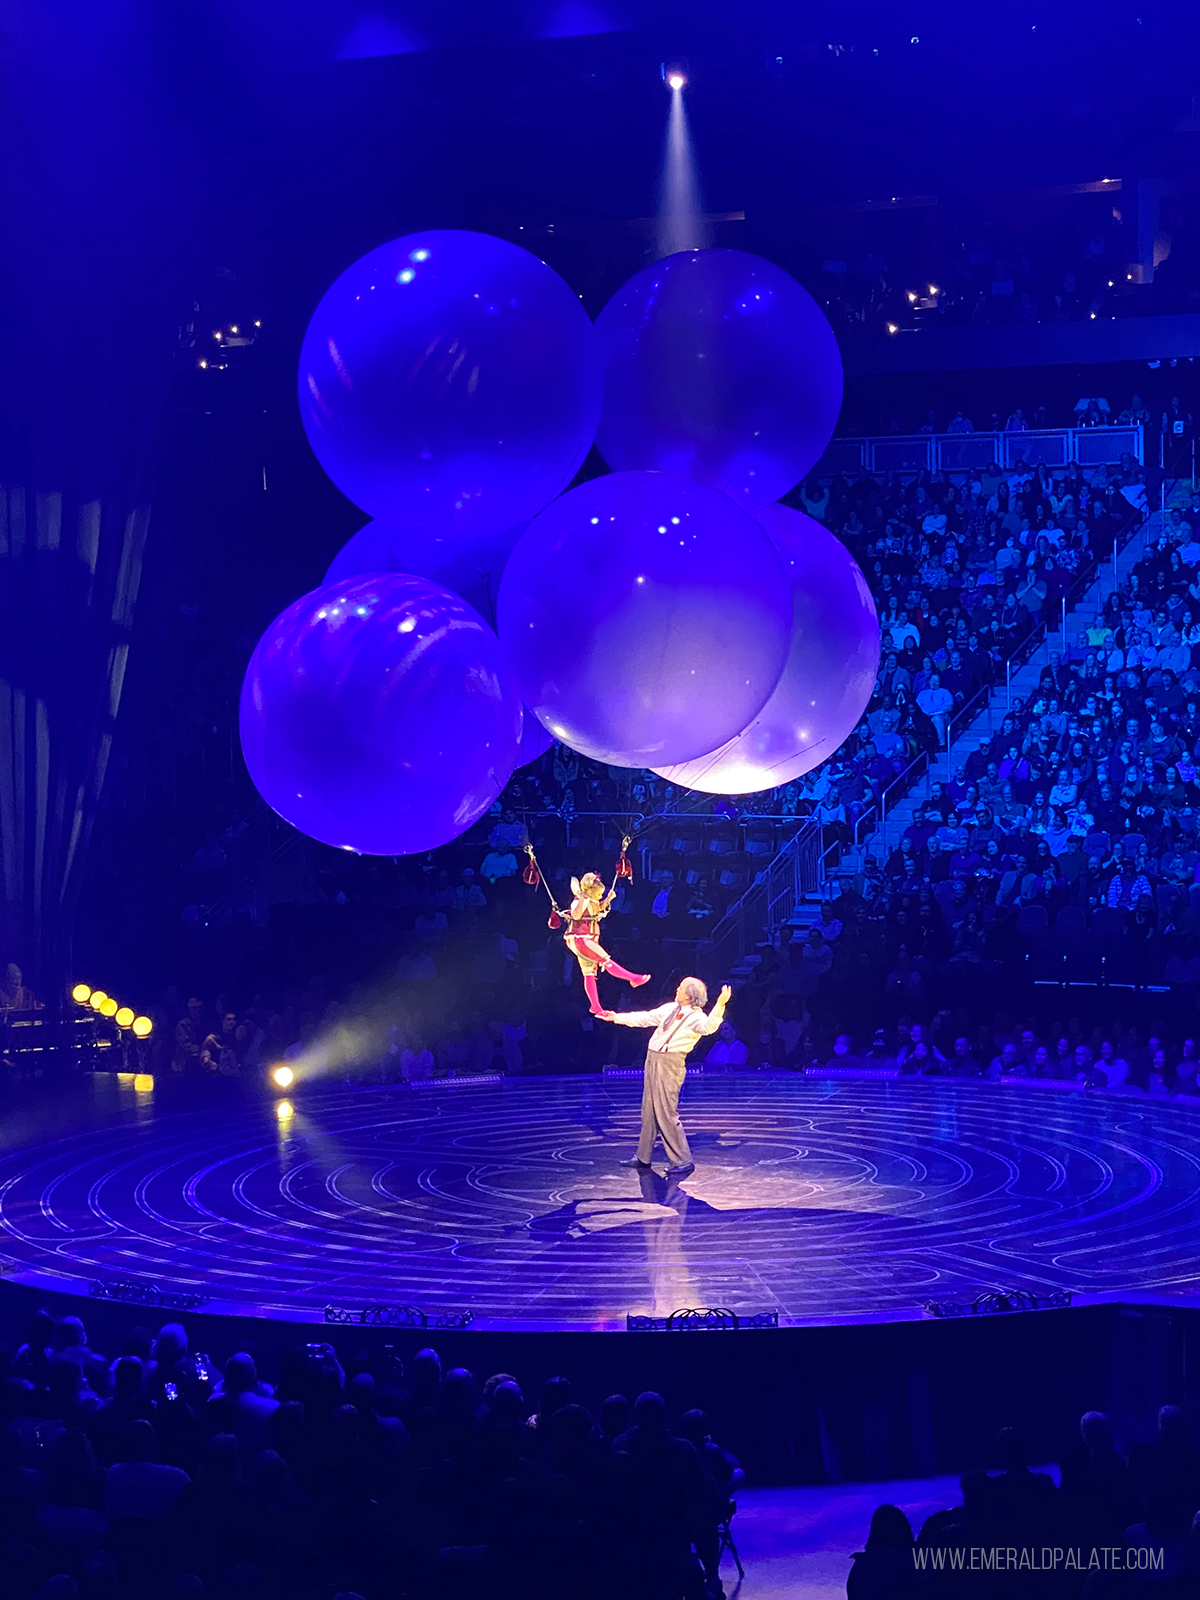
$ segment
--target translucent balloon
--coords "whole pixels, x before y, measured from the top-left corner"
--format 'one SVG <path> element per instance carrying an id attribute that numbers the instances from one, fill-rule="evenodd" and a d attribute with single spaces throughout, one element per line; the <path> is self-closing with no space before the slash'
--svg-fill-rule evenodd
<path id="1" fill-rule="evenodd" d="M 709 793 L 742 794 L 786 784 L 819 765 L 836 751 L 858 722 L 872 694 L 878 670 L 880 637 L 875 604 L 859 566 L 838 539 L 813 518 L 776 504 L 758 513 L 758 519 L 774 539 L 790 575 L 795 620 L 789 658 L 776 688 L 747 730 L 705 756 L 687 763 L 657 766 L 655 770 L 670 782 Z"/>
<path id="2" fill-rule="evenodd" d="M 519 751 L 516 762 L 517 769 L 525 767 L 549 750 L 555 742 L 553 737 L 527 708 L 523 708 L 522 732 Z"/>
<path id="3" fill-rule="evenodd" d="M 595 332 L 577 296 L 551 268 L 517 245 L 480 233 L 437 230 L 405 236 L 371 251 L 342 273 L 319 303 L 302 342 L 298 396 L 304 428 L 321 466 L 349 499 L 374 516 L 391 516 L 434 538 L 475 538 L 503 532 L 534 516 L 571 480 L 592 443 L 599 414 L 601 382 Z"/>
<path id="4" fill-rule="evenodd" d="M 428 579 L 463 596 L 491 625 L 495 619 L 495 607 L 499 583 L 507 558 L 524 529 L 524 524 L 488 538 L 465 540 L 434 538 L 413 530 L 406 522 L 380 517 L 355 533 L 335 556 L 326 573 L 324 584 L 366 572 L 404 572 Z"/>
<path id="5" fill-rule="evenodd" d="M 654 469 L 687 475 L 723 490 L 750 512 L 762 509 L 792 488 L 819 459 L 834 430 L 842 400 L 842 367 L 836 339 L 822 311 L 806 290 L 778 266 L 757 256 L 734 250 L 701 250 L 670 256 L 638 272 L 614 295 L 597 320 L 605 369 L 604 404 L 596 442 L 606 461 L 616 470 Z"/>
<path id="6" fill-rule="evenodd" d="M 508 780 L 517 757 L 522 711 L 494 633 L 467 602 L 442 587 L 411 575 L 375 573 L 330 584 L 302 597 L 275 619 L 256 646 L 243 685 L 240 709 L 241 744 L 251 778 L 266 802 L 298 829 L 323 842 L 365 854 L 400 855 L 435 848 L 460 834 L 487 810 Z"/>
<path id="7" fill-rule="evenodd" d="M 583 754 L 613 765 L 634 767 L 688 760 L 713 748 L 747 725 L 771 693 L 782 669 L 791 636 L 792 604 L 780 557 L 762 526 L 719 492 L 682 478 L 660 473 L 622 473 L 599 478 L 571 490 L 533 522 L 511 554 L 502 580 L 498 605 L 498 629 L 524 701 L 554 736 Z"/>

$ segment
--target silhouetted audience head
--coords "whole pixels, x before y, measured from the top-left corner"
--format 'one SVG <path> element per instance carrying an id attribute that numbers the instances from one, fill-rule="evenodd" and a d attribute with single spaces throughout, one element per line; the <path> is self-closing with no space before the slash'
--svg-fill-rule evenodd
<path id="1" fill-rule="evenodd" d="M 622 1394 L 612 1394 L 601 1403 L 599 1415 L 599 1424 L 601 1435 L 606 1441 L 611 1441 L 629 1428 L 632 1418 L 632 1409 L 628 1398 Z"/>
<path id="2" fill-rule="evenodd" d="M 544 1426 L 553 1414 L 572 1401 L 572 1386 L 567 1378 L 559 1376 L 553 1376 L 542 1385 L 539 1395 L 537 1417 L 539 1427 Z"/>
<path id="3" fill-rule="evenodd" d="M 647 1433 L 661 1433 L 667 1430 L 667 1413 L 664 1400 L 657 1392 L 647 1391 L 639 1395 L 634 1406 L 634 1423 L 641 1430 Z"/>
<path id="4" fill-rule="evenodd" d="M 893 1504 L 881 1504 L 873 1513 L 866 1547 L 868 1551 L 884 1548 L 903 1548 L 911 1546 L 914 1540 L 911 1524 L 903 1511 Z"/>

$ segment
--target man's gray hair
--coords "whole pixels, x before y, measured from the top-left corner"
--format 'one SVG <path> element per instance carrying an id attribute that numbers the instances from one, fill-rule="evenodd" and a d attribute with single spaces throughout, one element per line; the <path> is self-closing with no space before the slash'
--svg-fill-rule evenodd
<path id="1" fill-rule="evenodd" d="M 689 977 L 683 980 L 683 987 L 689 1004 L 703 1008 L 707 1005 L 708 995 L 706 986 L 702 980 L 694 977 Z"/>

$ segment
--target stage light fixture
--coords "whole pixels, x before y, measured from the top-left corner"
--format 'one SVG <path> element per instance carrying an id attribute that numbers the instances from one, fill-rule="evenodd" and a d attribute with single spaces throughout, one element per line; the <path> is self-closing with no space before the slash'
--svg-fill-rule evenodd
<path id="1" fill-rule="evenodd" d="M 910 304 L 915 304 L 918 297 L 915 291 L 907 291 L 907 298 Z"/>
<path id="2" fill-rule="evenodd" d="M 79 1004 L 86 1004 L 90 998 L 91 990 L 88 985 L 80 983 L 75 985 L 71 991 L 71 996 L 72 1000 Z"/>
<path id="3" fill-rule="evenodd" d="M 930 295 L 936 297 L 940 292 L 937 286 L 931 283 L 928 287 Z"/>
<path id="4" fill-rule="evenodd" d="M 153 1027 L 152 1020 L 146 1016 L 137 1016 L 132 1023 L 132 1031 L 137 1038 L 146 1038 L 151 1034 Z"/>
<path id="5" fill-rule="evenodd" d="M 686 79 L 681 73 L 673 72 L 668 76 L 667 83 L 669 88 L 674 91 L 681 90 L 686 84 Z"/>
<path id="6" fill-rule="evenodd" d="M 116 1010 L 115 1015 L 115 1020 L 118 1026 L 122 1028 L 129 1028 L 135 1019 L 135 1013 L 132 1008 L 125 1006 Z"/>
<path id="7" fill-rule="evenodd" d="M 116 1000 L 111 997 L 106 997 L 99 1008 L 101 1014 L 107 1018 L 115 1017 L 118 1010 L 118 1004 Z"/>
<path id="8" fill-rule="evenodd" d="M 290 1121 L 294 1114 L 294 1107 L 289 1100 L 283 1099 L 276 1103 L 276 1114 L 277 1118 L 281 1123 Z"/>
<path id="9" fill-rule="evenodd" d="M 285 1065 L 276 1068 L 272 1074 L 272 1080 L 278 1088 L 287 1090 L 294 1081 L 294 1071 L 289 1067 Z"/>
<path id="10" fill-rule="evenodd" d="M 100 1012 L 101 1008 L 108 997 L 106 993 L 102 990 L 97 989 L 92 992 L 89 998 L 89 1004 L 95 1011 Z"/>
<path id="11" fill-rule="evenodd" d="M 895 323 L 889 322 L 886 326 L 889 335 L 895 335 L 898 331 L 898 327 Z"/>

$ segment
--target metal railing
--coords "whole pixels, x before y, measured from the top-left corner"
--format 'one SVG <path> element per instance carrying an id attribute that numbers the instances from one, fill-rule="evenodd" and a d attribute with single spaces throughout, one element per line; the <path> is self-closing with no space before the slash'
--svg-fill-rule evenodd
<path id="1" fill-rule="evenodd" d="M 714 968 L 727 972 L 793 914 L 797 905 L 808 896 L 819 892 L 823 883 L 824 864 L 822 830 L 815 818 L 809 818 L 739 899 L 730 906 L 711 934 L 711 948 Z"/>
<path id="2" fill-rule="evenodd" d="M 1022 463 L 1031 467 L 1064 468 L 1074 463 L 1084 467 L 1119 464 L 1127 454 L 1141 464 L 1144 460 L 1144 431 L 1141 425 L 1044 430 L 875 436 L 834 438 L 814 470 L 816 478 L 867 473 L 967 472 L 972 469 L 982 470 L 996 464 L 1008 470 Z"/>

